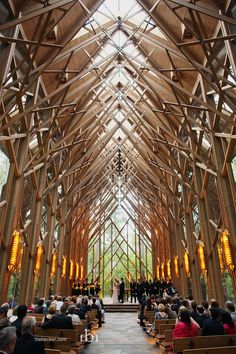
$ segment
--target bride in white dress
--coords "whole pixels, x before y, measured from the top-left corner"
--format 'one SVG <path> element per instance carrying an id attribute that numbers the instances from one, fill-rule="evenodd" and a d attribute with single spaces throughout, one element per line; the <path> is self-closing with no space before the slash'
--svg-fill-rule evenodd
<path id="1" fill-rule="evenodd" d="M 118 303 L 119 301 L 118 302 L 119 290 L 119 281 L 116 279 L 114 279 L 113 285 L 113 289 L 112 302 L 114 303 Z"/>

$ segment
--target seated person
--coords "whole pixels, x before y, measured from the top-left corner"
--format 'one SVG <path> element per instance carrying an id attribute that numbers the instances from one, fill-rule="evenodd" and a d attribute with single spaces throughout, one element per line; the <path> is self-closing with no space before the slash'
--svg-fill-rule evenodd
<path id="1" fill-rule="evenodd" d="M 161 303 L 159 304 L 158 304 L 157 308 L 157 312 L 155 314 L 155 320 L 160 319 L 168 319 L 168 316 L 166 312 L 165 305 Z"/>
<path id="2" fill-rule="evenodd" d="M 225 334 L 236 334 L 236 322 L 233 321 L 231 316 L 229 312 L 225 311 L 222 311 L 221 314 L 221 321 L 222 321 L 225 332 Z"/>
<path id="3" fill-rule="evenodd" d="M 44 329 L 50 328 L 65 329 L 73 329 L 72 318 L 67 316 L 66 314 L 67 310 L 66 306 L 62 305 L 61 307 L 60 314 L 55 315 L 48 321 L 43 323 L 41 327 Z"/>
<path id="4" fill-rule="evenodd" d="M 180 312 L 179 320 L 176 324 L 173 333 L 173 338 L 191 337 L 196 336 L 198 335 L 199 329 L 200 328 L 198 324 L 192 319 L 191 320 L 190 314 L 188 310 L 184 310 Z"/>
<path id="5" fill-rule="evenodd" d="M 44 310 L 44 299 L 40 299 L 38 302 L 37 306 L 35 306 L 34 311 L 34 313 L 43 314 Z"/>
<path id="6" fill-rule="evenodd" d="M 8 318 L 7 319 L 7 315 L 9 307 L 7 306 L 1 306 L 0 309 L 0 330 L 10 325 L 10 322 Z"/>
<path id="7" fill-rule="evenodd" d="M 45 323 L 52 319 L 52 318 L 56 313 L 57 309 L 56 308 L 56 304 L 53 304 L 49 306 L 48 310 L 48 314 L 43 317 L 41 325 L 44 323 Z"/>
<path id="8" fill-rule="evenodd" d="M 25 305 L 19 305 L 17 308 L 17 318 L 11 325 L 16 327 L 16 331 L 17 337 L 20 337 L 21 335 L 21 331 L 23 319 L 24 319 L 27 313 L 27 306 Z"/>
<path id="9" fill-rule="evenodd" d="M 36 325 L 36 321 L 35 317 L 31 316 L 27 316 L 23 319 L 22 326 L 22 333 L 21 337 L 17 338 L 16 344 L 14 349 L 13 354 L 44 354 L 44 342 L 35 340 L 34 336 L 34 332 Z"/>
<path id="10" fill-rule="evenodd" d="M 211 318 L 206 320 L 203 325 L 202 331 L 202 335 L 204 336 L 215 335 L 223 335 L 224 333 L 224 328 L 222 324 L 219 320 L 219 318 L 220 312 L 218 308 L 214 307 L 210 309 Z"/>
<path id="11" fill-rule="evenodd" d="M 0 353 L 4 353 L 11 354 L 13 351 L 15 346 L 16 340 L 16 328 L 12 326 L 7 326 L 9 327 L 6 327 L 1 330 L 0 331 Z"/>
<path id="12" fill-rule="evenodd" d="M 236 322 L 236 316 L 235 307 L 232 301 L 227 301 L 225 305 L 226 312 L 227 310 L 230 314 L 232 318 L 233 322 Z"/>
<path id="13" fill-rule="evenodd" d="M 86 312 L 84 308 L 82 308 L 82 304 L 81 303 L 77 303 L 76 305 L 75 314 L 78 315 L 81 320 L 85 320 L 86 318 Z"/>
<path id="14" fill-rule="evenodd" d="M 73 305 L 69 307 L 68 310 L 68 317 L 71 317 L 72 319 L 72 324 L 74 325 L 78 325 L 83 323 L 80 320 L 79 316 L 76 314 L 75 313 L 76 307 Z"/>
<path id="15" fill-rule="evenodd" d="M 199 315 L 196 321 L 199 325 L 202 328 L 204 324 L 205 321 L 210 318 L 208 314 L 205 311 L 204 307 L 202 305 L 198 305 L 197 307 L 197 311 Z"/>

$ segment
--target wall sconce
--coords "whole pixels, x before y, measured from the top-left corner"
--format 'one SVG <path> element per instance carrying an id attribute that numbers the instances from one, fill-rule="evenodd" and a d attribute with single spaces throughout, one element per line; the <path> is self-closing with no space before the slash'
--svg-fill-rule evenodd
<path id="1" fill-rule="evenodd" d="M 161 265 L 161 275 L 162 279 L 165 279 L 165 267 L 163 262 Z"/>
<path id="2" fill-rule="evenodd" d="M 65 256 L 63 256 L 62 259 L 62 271 L 61 275 L 64 279 L 66 275 L 66 272 L 67 260 Z"/>
<path id="3" fill-rule="evenodd" d="M 168 260 L 167 265 L 167 278 L 170 279 L 171 279 L 171 262 L 172 261 Z"/>
<path id="4" fill-rule="evenodd" d="M 199 241 L 198 250 L 200 265 L 201 272 L 202 274 L 206 274 L 207 272 L 205 260 L 204 247 L 204 246 L 203 242 Z"/>
<path id="5" fill-rule="evenodd" d="M 157 278 L 159 281 L 160 277 L 160 265 L 157 265 Z"/>
<path id="6" fill-rule="evenodd" d="M 17 260 L 17 256 L 20 243 L 21 239 L 20 233 L 16 230 L 13 233 L 12 247 L 11 250 L 10 260 L 8 266 L 8 270 L 10 271 L 14 269 L 15 269 Z"/>
<path id="7" fill-rule="evenodd" d="M 76 263 L 76 279 L 79 279 L 79 263 Z"/>
<path id="8" fill-rule="evenodd" d="M 189 276 L 190 278 L 190 272 L 189 259 L 189 255 L 187 249 L 186 249 L 184 253 L 184 264 L 185 272 L 188 278 Z"/>
<path id="9" fill-rule="evenodd" d="M 70 273 L 69 278 L 72 279 L 73 279 L 74 269 L 74 263 L 71 259 L 70 261 Z"/>
<path id="10" fill-rule="evenodd" d="M 176 276 L 179 278 L 179 267 L 178 256 L 175 256 L 174 259 L 174 268 Z"/>
<path id="11" fill-rule="evenodd" d="M 223 274 L 224 271 L 224 267 L 223 260 L 222 251 L 220 245 L 219 246 L 218 244 L 217 249 L 219 260 L 220 269 Z"/>
<path id="12" fill-rule="evenodd" d="M 226 265 L 229 269 L 233 271 L 234 270 L 234 266 L 233 262 L 231 249 L 229 239 L 229 235 L 228 230 L 225 229 L 221 236 L 221 240 L 224 257 Z"/>
<path id="13" fill-rule="evenodd" d="M 40 269 L 41 265 L 41 261 L 43 252 L 43 248 L 42 243 L 39 243 L 37 247 L 36 254 L 35 266 L 34 270 L 34 274 L 37 275 L 39 274 Z"/>
<path id="14" fill-rule="evenodd" d="M 57 253 L 53 253 L 52 258 L 51 271 L 50 275 L 52 276 L 50 277 L 54 277 L 56 273 L 57 257 Z"/>

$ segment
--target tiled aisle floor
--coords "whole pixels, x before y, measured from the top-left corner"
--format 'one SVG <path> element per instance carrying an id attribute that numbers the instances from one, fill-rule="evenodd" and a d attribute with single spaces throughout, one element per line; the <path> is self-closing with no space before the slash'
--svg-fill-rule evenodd
<path id="1" fill-rule="evenodd" d="M 81 354 L 150 354 L 159 353 L 158 347 L 155 343 L 154 339 L 148 336 L 143 330 L 137 322 L 137 313 L 106 313 L 106 323 L 98 330 L 96 332 L 98 336 L 98 341 L 86 345 L 83 350 Z"/>

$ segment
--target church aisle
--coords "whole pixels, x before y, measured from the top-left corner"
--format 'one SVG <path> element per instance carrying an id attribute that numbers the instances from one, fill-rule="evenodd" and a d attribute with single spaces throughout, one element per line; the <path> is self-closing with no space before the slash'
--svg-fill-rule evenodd
<path id="1" fill-rule="evenodd" d="M 82 354 L 138 354 L 151 353 L 149 354 L 159 353 L 158 347 L 155 343 L 155 340 L 147 335 L 145 333 L 142 328 L 137 323 L 137 313 L 106 313 L 106 322 L 96 333 L 98 336 L 98 341 L 87 345 L 83 348 Z"/>

